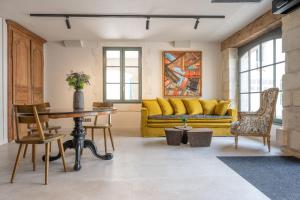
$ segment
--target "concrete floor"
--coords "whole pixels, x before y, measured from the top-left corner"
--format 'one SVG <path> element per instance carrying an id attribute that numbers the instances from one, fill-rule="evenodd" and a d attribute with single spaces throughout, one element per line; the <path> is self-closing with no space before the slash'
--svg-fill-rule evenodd
<path id="1" fill-rule="evenodd" d="M 32 171 L 32 167 L 29 154 L 21 163 L 18 169 L 14 184 L 9 183 L 11 173 L 17 150 L 17 144 L 9 144 L 0 146 L 0 199 L 7 200 L 19 199 L 42 200 L 54 199 L 73 200 L 87 200 L 100 199 L 107 200 L 120 199 L 125 200 L 129 199 L 136 200 L 173 200 L 177 199 L 184 200 L 227 199 L 248 200 L 269 199 L 265 195 L 219 160 L 215 156 L 231 156 L 240 155 L 247 156 L 258 155 L 265 156 L 282 154 L 276 147 L 272 147 L 272 152 L 268 153 L 261 141 L 241 137 L 239 143 L 239 150 L 234 150 L 234 138 L 214 137 L 210 148 L 192 148 L 187 145 L 176 146 L 166 146 L 165 138 L 150 138 L 115 136 L 116 151 L 114 153 L 114 159 L 110 161 L 99 160 L 92 156 L 89 150 L 85 150 L 83 154 L 81 171 L 64 173 L 60 159 L 50 163 L 49 180 L 49 185 L 43 185 L 44 177 L 44 166 L 42 161 L 38 159 L 38 166 L 36 171 Z M 68 149 L 66 153 L 68 168 L 72 169 L 74 157 L 74 152 Z M 43 152 L 44 146 L 40 145 L 39 152 L 39 159 Z M 99 148 L 103 150 L 102 142 L 97 142 Z M 101 141 L 102 137 L 98 136 L 96 140 Z M 58 152 L 55 147 L 52 152 Z"/>

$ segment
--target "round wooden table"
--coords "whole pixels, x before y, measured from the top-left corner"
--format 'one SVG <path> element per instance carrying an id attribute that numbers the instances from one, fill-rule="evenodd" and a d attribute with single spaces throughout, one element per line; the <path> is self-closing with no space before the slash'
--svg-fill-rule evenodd
<path id="1" fill-rule="evenodd" d="M 75 159 L 74 170 L 77 171 L 81 169 L 81 153 L 84 148 L 89 148 L 93 154 L 95 156 L 100 159 L 106 160 L 110 160 L 114 157 L 111 153 L 107 153 L 102 155 L 98 153 L 97 148 L 95 144 L 92 140 L 85 139 L 85 130 L 82 124 L 84 117 L 88 116 L 105 115 L 109 115 L 117 112 L 117 108 L 87 108 L 78 110 L 70 109 L 52 109 L 52 108 L 44 112 L 39 112 L 38 115 L 48 115 L 48 117 L 52 119 L 65 118 L 73 118 L 74 122 L 74 127 L 72 133 L 73 139 L 68 141 L 64 142 L 63 146 L 65 150 L 69 148 L 71 149 L 75 149 Z M 51 156 L 49 160 L 51 161 L 59 159 L 62 156 L 59 154 L 56 156 Z M 44 156 L 43 159 L 44 161 Z"/>

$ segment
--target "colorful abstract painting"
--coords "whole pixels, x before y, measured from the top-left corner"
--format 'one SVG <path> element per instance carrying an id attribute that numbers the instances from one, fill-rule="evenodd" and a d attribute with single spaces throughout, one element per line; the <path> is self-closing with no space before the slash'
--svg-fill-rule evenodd
<path id="1" fill-rule="evenodd" d="M 163 54 L 163 82 L 164 96 L 201 96 L 202 84 L 202 52 L 198 51 L 193 52 L 189 51 L 188 52 L 182 51 L 164 51 Z"/>

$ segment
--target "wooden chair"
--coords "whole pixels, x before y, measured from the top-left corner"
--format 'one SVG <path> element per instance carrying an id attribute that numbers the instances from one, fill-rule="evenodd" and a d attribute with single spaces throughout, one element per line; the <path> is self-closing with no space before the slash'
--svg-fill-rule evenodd
<path id="1" fill-rule="evenodd" d="M 53 141 L 58 141 L 59 151 L 62 157 L 63 166 L 66 173 L 67 169 L 65 161 L 64 152 L 62 142 L 63 134 L 59 134 L 55 133 L 55 134 L 44 133 L 44 130 L 42 124 L 48 121 L 48 115 L 41 115 L 39 116 L 38 112 L 47 111 L 44 104 L 38 104 L 34 105 L 14 105 L 15 129 L 16 127 L 16 138 L 15 142 L 19 145 L 17 156 L 13 170 L 11 178 L 11 183 L 13 183 L 16 172 L 16 170 L 19 165 L 20 157 L 22 150 L 25 145 L 32 144 L 33 146 L 33 153 L 32 157 L 33 165 L 34 172 L 36 167 L 35 156 L 36 144 L 45 144 L 45 185 L 49 184 L 48 183 L 49 156 L 49 144 Z M 37 132 L 20 138 L 20 124 L 36 124 Z"/>
<path id="2" fill-rule="evenodd" d="M 107 128 L 110 137 L 111 143 L 113 150 L 115 150 L 113 139 L 111 131 L 112 124 L 111 121 L 111 114 L 109 114 L 107 124 L 97 124 L 98 116 L 95 117 L 94 122 L 92 125 L 84 125 L 84 127 L 86 130 L 91 129 L 91 134 L 93 142 L 94 140 L 94 130 L 97 129 L 102 129 L 104 134 L 104 139 L 105 153 L 107 153 L 107 147 L 106 134 L 106 130 Z M 113 107 L 113 105 L 112 103 L 104 102 L 94 102 L 93 105 L 94 108 L 109 108 Z M 85 123 L 86 122 L 89 120 L 85 119 Z"/>
<path id="3" fill-rule="evenodd" d="M 53 126 L 49 125 L 49 122 L 47 121 L 43 123 L 43 127 L 44 131 L 48 131 L 51 134 L 53 130 L 57 135 L 59 129 L 61 129 L 61 126 Z M 31 133 L 37 132 L 37 128 L 34 126 L 31 125 L 33 124 L 28 124 L 28 135 L 33 134 Z M 24 154 L 23 152 L 23 158 L 27 157 L 26 156 L 28 145 L 27 143 L 25 146 Z M 44 103 L 45 109 L 50 109 L 50 104 L 49 102 L 46 102 Z M 50 151 L 51 153 L 52 146 L 50 142 Z"/>
<path id="4" fill-rule="evenodd" d="M 238 142 L 238 136 L 253 136 L 262 137 L 265 146 L 265 140 L 267 139 L 269 153 L 271 148 L 270 141 L 270 133 L 273 120 L 274 116 L 275 110 L 279 89 L 277 88 L 271 88 L 266 90 L 261 93 L 260 106 L 259 110 L 256 112 L 239 112 L 239 120 L 231 125 L 231 132 L 235 137 L 235 147 L 237 150 Z"/>

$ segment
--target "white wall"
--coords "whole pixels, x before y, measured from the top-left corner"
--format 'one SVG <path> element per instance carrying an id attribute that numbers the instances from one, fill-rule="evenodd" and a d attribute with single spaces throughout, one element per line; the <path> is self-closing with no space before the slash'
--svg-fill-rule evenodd
<path id="1" fill-rule="evenodd" d="M 0 92 L 0 145 L 4 143 L 7 143 L 7 94 L 7 30 L 5 20 L 2 18 L 0 18 L 0 85 L 1 83 Z"/>
<path id="2" fill-rule="evenodd" d="M 45 50 L 45 100 L 51 102 L 52 107 L 65 108 L 72 108 L 72 100 L 73 90 L 68 87 L 65 81 L 66 76 L 71 70 L 84 72 L 91 75 L 91 85 L 84 88 L 85 98 L 85 106 L 90 106 L 93 101 L 102 101 L 103 96 L 102 91 L 102 69 L 103 65 L 102 54 L 102 46 L 127 46 L 142 47 L 143 61 L 143 65 L 142 74 L 143 78 L 142 87 L 143 92 L 142 94 L 143 98 L 155 98 L 162 95 L 162 51 L 169 50 L 200 50 L 203 54 L 203 85 L 202 90 L 203 94 L 203 98 L 219 98 L 222 96 L 221 89 L 221 71 L 220 65 L 221 53 L 218 43 L 192 43 L 191 48 L 186 49 L 175 49 L 170 43 L 164 42 L 107 41 L 106 41 L 101 41 L 97 47 L 89 48 L 67 48 L 58 42 L 47 43 Z M 140 104 L 120 104 L 115 106 L 120 109 L 119 113 L 113 116 L 113 126 L 116 132 L 124 134 L 128 134 L 139 135 L 140 115 Z M 56 123 L 64 123 L 63 127 L 71 127 L 70 120 L 61 120 Z"/>

